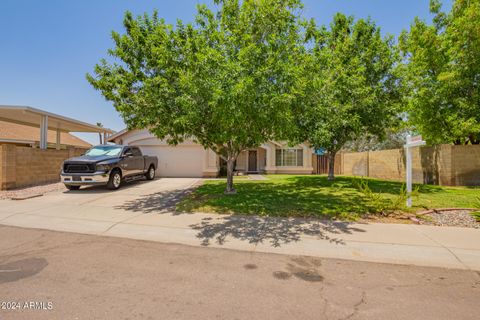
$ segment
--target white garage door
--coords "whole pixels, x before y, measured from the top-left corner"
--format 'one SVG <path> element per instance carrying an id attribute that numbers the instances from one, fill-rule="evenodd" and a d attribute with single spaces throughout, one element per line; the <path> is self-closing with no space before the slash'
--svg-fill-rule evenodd
<path id="1" fill-rule="evenodd" d="M 158 166 L 156 175 L 163 177 L 201 177 L 202 175 L 204 158 L 204 151 L 203 147 L 195 146 L 179 146 L 175 147 L 167 146 L 139 146 L 144 154 L 158 157 Z"/>

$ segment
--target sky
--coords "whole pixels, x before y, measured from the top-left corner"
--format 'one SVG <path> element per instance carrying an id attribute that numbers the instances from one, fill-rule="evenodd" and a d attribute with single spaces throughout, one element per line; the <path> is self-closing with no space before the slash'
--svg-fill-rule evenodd
<path id="1" fill-rule="evenodd" d="M 102 58 L 107 57 L 107 49 L 113 45 L 110 35 L 112 30 L 122 32 L 122 21 L 125 11 L 130 11 L 135 15 L 152 12 L 158 8 L 159 15 L 169 23 L 174 23 L 178 19 L 188 22 L 192 21 L 196 10 L 196 4 L 201 3 L 211 4 L 212 0 L 40 0 L 0 0 L 0 105 L 20 105 L 34 107 L 90 123 L 101 122 L 104 126 L 117 131 L 125 127 L 123 121 L 110 103 L 86 81 L 85 75 L 92 72 L 94 66 Z M 415 16 L 430 22 L 429 0 L 304 0 L 303 14 L 305 18 L 313 18 L 320 24 L 328 24 L 335 13 L 340 12 L 360 18 L 370 17 L 381 29 L 383 33 L 398 36 L 403 29 L 408 29 Z M 94 134 L 76 134 L 91 143 L 98 143 L 98 136 Z M 444 0 L 444 9 L 450 10 L 451 0 Z"/>

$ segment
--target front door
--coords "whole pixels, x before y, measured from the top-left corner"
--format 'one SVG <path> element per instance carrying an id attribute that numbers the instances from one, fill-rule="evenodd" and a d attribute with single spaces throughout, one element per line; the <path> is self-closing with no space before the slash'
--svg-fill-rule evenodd
<path id="1" fill-rule="evenodd" d="M 251 172 L 257 172 L 257 151 L 255 150 L 249 150 L 248 153 L 248 171 Z"/>

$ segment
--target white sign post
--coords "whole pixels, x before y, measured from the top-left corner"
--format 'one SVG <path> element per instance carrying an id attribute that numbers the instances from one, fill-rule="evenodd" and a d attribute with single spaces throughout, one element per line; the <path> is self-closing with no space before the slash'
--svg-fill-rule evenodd
<path id="1" fill-rule="evenodd" d="M 408 134 L 406 143 L 404 147 L 406 151 L 406 185 L 407 199 L 406 204 L 409 209 L 412 205 L 412 196 L 411 198 L 412 190 L 412 159 L 411 148 L 414 147 L 422 146 L 426 144 L 426 142 L 422 140 L 422 136 L 415 136 L 413 137 Z"/>

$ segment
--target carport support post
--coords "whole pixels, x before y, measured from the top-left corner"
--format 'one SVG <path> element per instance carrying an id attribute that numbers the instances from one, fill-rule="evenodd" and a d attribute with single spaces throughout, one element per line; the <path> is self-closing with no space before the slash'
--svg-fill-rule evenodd
<path id="1" fill-rule="evenodd" d="M 47 149 L 48 141 L 47 143 L 48 135 L 48 116 L 46 115 L 42 115 L 40 127 L 40 149 Z"/>

